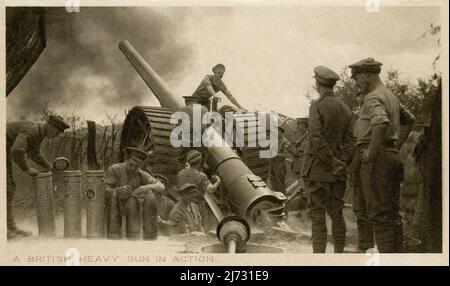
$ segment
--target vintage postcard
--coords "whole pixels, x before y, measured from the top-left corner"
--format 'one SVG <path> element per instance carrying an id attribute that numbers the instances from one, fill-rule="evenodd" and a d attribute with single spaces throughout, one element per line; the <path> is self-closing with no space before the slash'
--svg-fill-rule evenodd
<path id="1" fill-rule="evenodd" d="M 147 266 L 244 265 L 448 265 L 448 1 L 406 1 L 362 0 L 322 1 L 148 1 L 28 0 L 4 2 L 1 10 L 2 88 L 0 130 L 1 136 L 0 265 L 143 265 Z"/>

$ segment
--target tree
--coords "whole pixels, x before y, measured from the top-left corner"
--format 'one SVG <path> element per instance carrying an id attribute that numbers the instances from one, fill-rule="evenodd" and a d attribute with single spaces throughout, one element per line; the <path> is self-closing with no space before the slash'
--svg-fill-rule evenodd
<path id="1" fill-rule="evenodd" d="M 345 67 L 341 70 L 340 77 L 340 81 L 336 85 L 335 90 L 335 94 L 340 97 L 343 102 L 356 114 L 359 110 L 359 106 L 357 98 L 358 90 L 355 84 L 354 80 L 351 79 L 347 72 L 347 68 Z"/>

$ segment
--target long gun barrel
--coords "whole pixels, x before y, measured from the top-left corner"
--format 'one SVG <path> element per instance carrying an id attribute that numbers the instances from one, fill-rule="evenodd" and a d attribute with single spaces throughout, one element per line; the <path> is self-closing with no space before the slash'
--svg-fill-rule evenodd
<path id="1" fill-rule="evenodd" d="M 254 223 L 265 223 L 265 220 L 271 217 L 282 217 L 283 213 L 285 197 L 283 194 L 271 191 L 262 180 L 260 177 L 254 175 L 251 170 L 247 167 L 230 147 L 209 147 L 208 150 L 217 164 L 216 170 L 225 185 L 227 192 L 227 198 L 239 215 L 247 218 Z M 181 110 L 183 106 L 179 101 L 180 97 L 175 96 L 165 84 L 161 78 L 139 54 L 128 41 L 124 40 L 119 43 L 120 49 L 135 68 L 159 101 L 162 107 L 168 108 L 174 112 Z M 208 127 L 215 130 L 207 130 L 210 132 L 216 132 L 213 137 L 223 141 L 222 137 L 213 127 Z"/>

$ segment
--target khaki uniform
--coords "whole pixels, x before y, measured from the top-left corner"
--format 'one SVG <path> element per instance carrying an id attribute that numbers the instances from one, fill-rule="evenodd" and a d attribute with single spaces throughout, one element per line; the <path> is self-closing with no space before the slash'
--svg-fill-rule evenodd
<path id="1" fill-rule="evenodd" d="M 300 138 L 300 139 L 295 142 L 290 146 L 292 146 L 294 155 L 291 171 L 295 173 L 300 184 L 300 186 L 303 190 L 302 168 L 304 156 L 304 154 L 306 150 L 308 139 L 309 134 L 310 133 L 306 132 Z"/>
<path id="2" fill-rule="evenodd" d="M 172 200 L 163 195 L 161 199 L 162 200 L 157 200 L 158 214 L 161 218 L 163 220 L 169 220 L 169 215 L 175 204 Z"/>
<path id="3" fill-rule="evenodd" d="M 206 75 L 200 84 L 194 92 L 192 96 L 193 96 L 194 101 L 204 106 L 209 110 L 210 108 L 210 98 L 216 93 L 220 91 L 227 95 L 231 95 L 231 94 L 221 79 L 217 80 L 214 80 L 214 75 Z"/>
<path id="4" fill-rule="evenodd" d="M 363 251 L 374 247 L 374 236 L 379 252 L 400 252 L 403 245 L 403 233 L 401 217 L 399 213 L 399 205 L 400 183 L 403 178 L 403 172 L 402 165 L 398 157 L 397 142 L 400 125 L 406 125 L 414 123 L 414 117 L 386 87 L 382 86 L 366 95 L 358 119 L 355 125 L 355 131 L 357 138 L 357 151 L 352 164 L 352 169 L 354 173 L 355 185 L 353 202 L 355 214 L 357 218 L 359 248 Z M 360 162 L 359 155 L 360 151 L 368 148 L 372 132 L 372 127 L 378 124 L 387 124 L 388 128 L 385 141 L 378 151 L 377 157 L 371 162 Z"/>
<path id="5" fill-rule="evenodd" d="M 271 159 L 270 180 L 271 184 L 275 191 L 280 192 L 286 195 L 286 186 L 285 181 L 287 170 L 285 162 L 286 158 L 286 154 L 290 147 L 290 143 L 285 137 L 281 137 L 278 143 L 278 151 L 276 156 Z"/>
<path id="6" fill-rule="evenodd" d="M 13 176 L 12 169 L 12 160 L 16 163 L 22 171 L 26 172 L 29 168 L 27 161 L 27 157 L 39 165 L 48 170 L 51 169 L 51 165 L 40 152 L 40 146 L 43 139 L 44 138 L 41 125 L 28 121 L 20 121 L 16 122 L 7 122 L 6 139 L 7 171 L 7 225 L 8 229 L 12 229 L 16 228 L 13 216 L 13 199 L 16 187 Z"/>
<path id="7" fill-rule="evenodd" d="M 325 220 L 325 211 L 332 218 L 332 231 L 334 248 L 334 252 L 342 252 L 345 244 L 346 227 L 343 216 L 343 212 L 346 175 L 345 171 L 337 173 L 333 166 L 333 157 L 345 162 L 350 162 L 354 149 L 354 138 L 351 128 L 351 110 L 330 91 L 321 95 L 317 101 L 312 103 L 309 110 L 309 138 L 304 157 L 302 174 L 305 181 L 305 188 L 310 200 L 311 208 L 313 252 L 325 252 L 327 237 L 327 232 Z"/>
<path id="8" fill-rule="evenodd" d="M 103 182 L 113 189 L 122 186 L 130 185 L 133 191 L 140 186 L 144 186 L 160 182 L 148 173 L 140 169 L 131 174 L 127 174 L 126 169 L 126 163 L 119 163 L 112 165 L 106 170 Z M 138 199 L 134 197 L 130 197 L 126 199 L 120 199 L 120 209 L 121 215 L 132 216 L 135 220 L 135 215 L 132 210 L 140 208 L 140 204 Z M 150 187 L 148 189 L 143 205 L 146 205 L 145 200 L 157 201 L 156 200 Z M 154 209 L 149 209 L 143 208 L 144 216 L 148 213 L 151 214 L 158 212 Z M 106 212 L 108 215 L 110 208 L 110 204 L 108 199 L 106 202 Z"/>
<path id="9" fill-rule="evenodd" d="M 197 186 L 197 190 L 204 194 L 206 193 L 208 185 L 211 184 L 209 179 L 205 173 L 189 168 L 185 168 L 180 171 L 177 176 L 177 181 L 178 185 L 181 185 L 187 183 L 193 184 Z M 195 203 L 198 208 L 200 212 L 204 230 L 208 231 L 213 228 L 214 222 L 214 216 L 207 203 L 203 197 L 199 197 L 195 202 Z"/>
<path id="10" fill-rule="evenodd" d="M 203 230 L 202 225 L 202 221 L 199 209 L 195 203 L 190 203 L 187 207 L 180 202 L 174 206 L 174 207 L 170 213 L 169 218 L 172 225 L 172 234 L 183 234 L 197 231 L 202 232 Z"/>

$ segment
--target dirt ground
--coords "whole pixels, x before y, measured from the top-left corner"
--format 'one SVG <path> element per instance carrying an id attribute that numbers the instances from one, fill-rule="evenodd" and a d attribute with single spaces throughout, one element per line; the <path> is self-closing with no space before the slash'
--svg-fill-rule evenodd
<path id="1" fill-rule="evenodd" d="M 311 232 L 311 226 L 307 211 L 290 212 L 287 217 L 287 222 L 290 227 L 299 233 L 296 235 L 288 235 L 273 230 L 264 232 L 259 231 L 251 236 L 249 243 L 260 245 L 265 245 L 277 247 L 287 253 L 312 253 Z M 202 247 L 208 245 L 215 244 L 219 242 L 214 232 L 203 235 L 177 235 L 169 237 L 159 236 L 156 241 L 131 241 L 124 239 L 119 243 L 124 247 L 142 245 L 160 250 L 166 248 L 168 252 L 187 253 L 191 253 L 202 252 Z M 14 240 L 9 243 L 20 245 L 22 242 L 29 246 L 35 242 L 38 244 L 42 242 L 42 238 L 38 236 L 37 220 L 35 212 L 27 213 L 22 212 L 18 214 L 17 221 L 18 226 L 22 228 L 33 232 L 33 236 L 29 238 L 20 240 Z M 356 226 L 352 210 L 347 207 L 344 210 L 347 227 L 347 242 L 346 251 L 352 252 L 356 250 Z M 64 223 L 64 218 L 61 210 L 57 210 L 56 217 L 56 238 L 45 242 L 57 245 L 61 243 L 66 244 L 71 241 L 63 237 Z M 83 215 L 82 224 L 82 239 L 71 240 L 76 245 L 81 244 L 107 248 L 108 243 L 113 241 L 104 239 L 105 244 L 100 244 L 96 241 L 86 239 L 86 219 Z M 327 252 L 333 252 L 330 235 Z M 327 221 L 329 231 L 330 233 L 330 220 Z"/>

